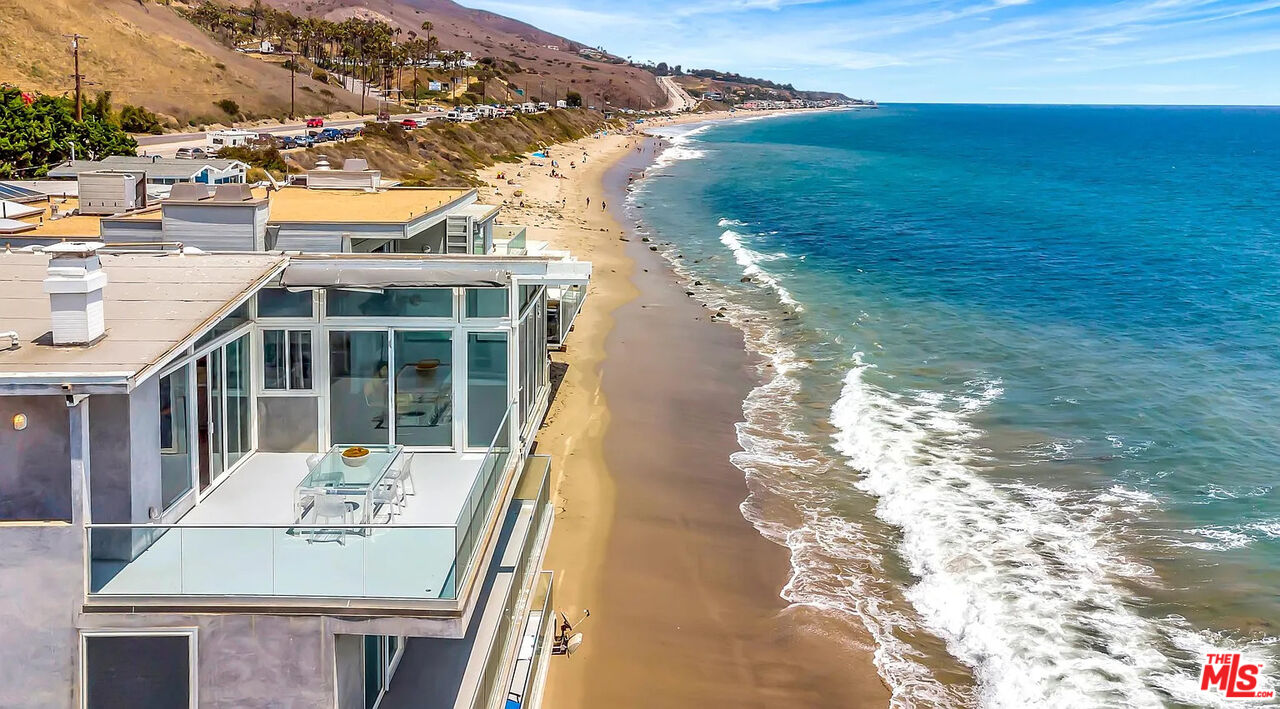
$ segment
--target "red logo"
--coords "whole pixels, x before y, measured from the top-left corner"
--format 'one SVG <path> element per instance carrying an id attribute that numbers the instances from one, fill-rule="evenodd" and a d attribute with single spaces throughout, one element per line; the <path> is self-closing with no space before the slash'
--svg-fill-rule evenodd
<path id="1" fill-rule="evenodd" d="M 1246 662 L 1240 653 L 1207 653 L 1200 680 L 1200 691 L 1222 691 L 1226 699 L 1272 699 L 1275 691 L 1260 689 L 1261 662 Z"/>

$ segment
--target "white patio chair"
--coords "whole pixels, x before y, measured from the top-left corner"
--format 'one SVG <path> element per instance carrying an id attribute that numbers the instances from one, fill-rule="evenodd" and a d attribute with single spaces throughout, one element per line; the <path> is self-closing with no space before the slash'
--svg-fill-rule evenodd
<path id="1" fill-rule="evenodd" d="M 316 453 L 308 456 L 306 459 L 306 463 L 308 471 L 309 472 L 313 471 L 324 457 L 324 453 Z"/>
<path id="2" fill-rule="evenodd" d="M 393 462 L 392 466 L 384 478 L 384 483 L 394 481 L 399 482 L 402 488 L 402 496 L 406 494 L 411 495 L 416 494 L 416 490 L 414 484 L 412 476 L 412 468 L 413 454 L 409 453 L 404 453 L 397 460 Z"/>
<path id="3" fill-rule="evenodd" d="M 350 510 L 344 497 L 339 495 L 332 495 L 318 494 L 313 497 L 312 516 L 311 523 L 318 526 L 309 530 L 308 543 L 312 542 L 317 534 L 323 531 L 317 527 L 323 522 L 337 520 L 345 525 L 349 523 Z M 337 540 L 341 544 L 345 544 L 344 536 L 344 530 L 339 530 Z"/>
<path id="4" fill-rule="evenodd" d="M 374 507 L 374 516 L 376 519 L 376 511 L 378 506 L 384 506 L 388 512 L 387 523 L 392 523 L 398 511 L 404 504 L 404 490 L 399 480 L 385 481 L 371 492 L 371 503 Z"/>

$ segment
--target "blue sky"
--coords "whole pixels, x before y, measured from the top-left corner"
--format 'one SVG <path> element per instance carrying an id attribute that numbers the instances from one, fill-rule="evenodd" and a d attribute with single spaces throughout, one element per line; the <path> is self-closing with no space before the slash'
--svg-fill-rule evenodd
<path id="1" fill-rule="evenodd" d="M 615 54 L 697 68 L 711 67 L 793 83 L 799 88 L 840 90 L 851 95 L 886 101 L 1195 104 L 1280 104 L 1280 1 L 1146 0 L 1115 2 L 1032 0 L 643 0 L 623 3 L 594 0 L 463 0 L 464 4 L 501 13 L 585 43 L 601 45 Z"/>

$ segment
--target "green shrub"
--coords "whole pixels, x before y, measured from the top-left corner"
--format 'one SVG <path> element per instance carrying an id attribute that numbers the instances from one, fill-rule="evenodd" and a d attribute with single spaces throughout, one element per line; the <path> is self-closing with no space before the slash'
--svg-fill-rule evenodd
<path id="1" fill-rule="evenodd" d="M 130 133 L 140 133 L 159 134 L 163 132 L 161 124 L 156 114 L 143 107 L 126 104 L 121 109 L 119 115 L 119 121 L 122 128 Z"/>
<path id="2" fill-rule="evenodd" d="M 329 77 L 328 73 L 320 69 L 316 69 L 311 74 L 311 78 L 316 81 L 327 84 L 329 81 Z"/>
<path id="3" fill-rule="evenodd" d="M 237 102 L 231 99 L 222 99 L 215 102 L 215 105 L 230 116 L 234 117 L 240 112 L 240 108 Z"/>

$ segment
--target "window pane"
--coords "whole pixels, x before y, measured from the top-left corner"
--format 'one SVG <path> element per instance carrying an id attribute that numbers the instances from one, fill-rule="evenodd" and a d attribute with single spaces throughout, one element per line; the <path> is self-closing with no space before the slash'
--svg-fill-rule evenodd
<path id="1" fill-rule="evenodd" d="M 249 336 L 246 335 L 226 345 L 227 393 L 227 463 L 228 467 L 249 453 L 251 448 L 250 393 L 250 357 Z"/>
<path id="2" fill-rule="evenodd" d="M 388 340 L 385 331 L 335 331 L 330 333 L 330 422 L 332 442 L 336 444 L 389 443 L 388 420 Z"/>
<path id="3" fill-rule="evenodd" d="M 283 390 L 287 388 L 287 366 L 285 340 L 285 330 L 265 330 L 263 334 L 263 356 L 264 388 L 268 390 Z"/>
<path id="4" fill-rule="evenodd" d="M 328 290 L 328 315 L 340 317 L 453 317 L 453 292 L 451 288 L 410 289 L 389 289 L 381 293 L 372 293 L 338 290 Z"/>
<path id="5" fill-rule="evenodd" d="M 134 709 L 138 707 L 186 707 L 190 705 L 190 645 L 188 636 L 91 636 L 85 638 L 85 682 L 86 704 L 89 709 Z"/>
<path id="6" fill-rule="evenodd" d="M 396 331 L 395 336 L 396 378 L 396 443 L 410 446 L 452 446 L 452 349 L 451 332 Z"/>
<path id="7" fill-rule="evenodd" d="M 258 314 L 260 318 L 291 317 L 303 317 L 308 318 L 312 316 L 312 291 L 292 292 L 282 288 L 265 288 L 258 292 Z"/>
<path id="8" fill-rule="evenodd" d="M 290 331 L 288 335 L 289 347 L 289 385 L 292 390 L 308 390 L 312 388 L 311 331 Z"/>
<path id="9" fill-rule="evenodd" d="M 466 290 L 466 317 L 471 318 L 496 318 L 505 317 L 508 313 L 508 291 L 504 288 L 475 288 Z"/>
<path id="10" fill-rule="evenodd" d="M 207 333 L 199 338 L 195 344 L 197 349 L 249 321 L 248 312 L 248 306 L 247 302 L 234 310 L 220 321 Z"/>
<path id="11" fill-rule="evenodd" d="M 168 508 L 191 488 L 191 453 L 189 420 L 190 402 L 188 382 L 189 364 L 161 379 L 159 386 L 162 507 Z"/>
<path id="12" fill-rule="evenodd" d="M 491 442 L 507 410 L 507 333 L 470 333 L 468 337 L 467 408 L 467 445 L 473 447 L 487 447 Z"/>

